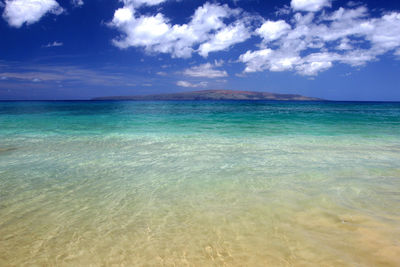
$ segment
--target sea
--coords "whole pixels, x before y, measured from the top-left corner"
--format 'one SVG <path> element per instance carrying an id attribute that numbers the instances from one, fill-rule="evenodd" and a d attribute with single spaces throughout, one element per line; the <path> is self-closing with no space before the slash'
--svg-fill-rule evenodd
<path id="1" fill-rule="evenodd" d="M 0 101 L 0 266 L 400 266 L 400 103 L 354 102 L 203 101 Z"/>

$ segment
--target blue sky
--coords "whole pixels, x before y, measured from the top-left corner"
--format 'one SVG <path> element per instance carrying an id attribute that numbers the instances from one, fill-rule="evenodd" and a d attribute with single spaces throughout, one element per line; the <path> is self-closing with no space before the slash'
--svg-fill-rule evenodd
<path id="1" fill-rule="evenodd" d="M 128 95 L 178 92 L 209 89 L 222 89 L 264 91 L 279 93 L 294 93 L 334 100 L 371 100 L 400 101 L 400 1 L 290 0 L 286 1 L 238 0 L 215 1 L 181 0 L 0 0 L 0 99 L 86 99 L 97 96 Z"/>

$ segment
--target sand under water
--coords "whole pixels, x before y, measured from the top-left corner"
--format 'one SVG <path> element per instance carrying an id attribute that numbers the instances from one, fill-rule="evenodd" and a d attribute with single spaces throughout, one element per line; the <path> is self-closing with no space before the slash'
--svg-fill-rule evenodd
<path id="1" fill-rule="evenodd" d="M 0 266 L 299 266 L 400 266 L 400 104 L 388 103 L 230 102 L 0 102 Z"/>

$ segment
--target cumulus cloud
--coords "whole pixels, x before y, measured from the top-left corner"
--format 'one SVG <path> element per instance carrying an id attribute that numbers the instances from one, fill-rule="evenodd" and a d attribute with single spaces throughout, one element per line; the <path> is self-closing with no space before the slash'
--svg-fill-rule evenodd
<path id="1" fill-rule="evenodd" d="M 331 5 L 331 0 L 292 0 L 291 3 L 291 7 L 296 11 L 300 11 L 315 12 L 320 10 L 325 7 L 330 7 Z"/>
<path id="2" fill-rule="evenodd" d="M 232 8 L 227 5 L 208 2 L 197 8 L 186 24 L 174 24 L 160 12 L 141 14 L 140 6 L 156 6 L 168 0 L 122 0 L 123 6 L 115 11 L 113 20 L 108 24 L 119 31 L 121 35 L 113 40 L 114 45 L 122 49 L 133 47 L 143 48 L 147 53 L 168 53 L 174 58 L 188 58 L 196 53 L 205 58 L 212 53 L 229 50 L 235 45 L 251 38 L 260 40 L 251 50 L 242 52 L 237 61 L 245 64 L 244 73 L 267 71 L 293 71 L 301 75 L 312 76 L 327 70 L 338 63 L 354 66 L 360 66 L 374 60 L 386 53 L 393 53 L 398 58 L 400 47 L 400 12 L 387 12 L 380 16 L 371 16 L 366 6 L 355 2 L 332 11 L 325 8 L 331 7 L 332 0 L 291 0 L 290 5 L 277 10 L 276 15 L 286 17 L 273 20 L 264 18 L 254 14 L 249 14 L 238 8 Z M 184 70 L 185 76 L 214 78 L 227 76 L 226 72 L 218 69 L 216 64 L 207 63 Z"/>
<path id="3" fill-rule="evenodd" d="M 291 26 L 284 21 L 282 20 L 276 21 L 272 21 L 268 20 L 259 28 L 256 31 L 263 39 L 267 41 L 271 41 L 275 40 L 279 38 L 283 35 L 288 33 L 290 31 L 291 27 Z"/>
<path id="4" fill-rule="evenodd" d="M 209 84 L 207 82 L 193 83 L 186 81 L 178 81 L 176 84 L 181 87 L 189 87 L 194 88 L 201 87 L 205 87 Z"/>
<path id="5" fill-rule="evenodd" d="M 223 63 L 217 62 L 214 65 L 210 63 L 203 64 L 198 66 L 195 66 L 185 70 L 183 73 L 184 75 L 194 77 L 217 78 L 226 77 L 228 76 L 228 75 L 226 71 L 220 70 L 215 69 L 215 67 L 219 67 Z"/>
<path id="6" fill-rule="evenodd" d="M 174 57 L 187 58 L 191 56 L 193 52 L 197 51 L 196 47 L 200 45 L 198 51 L 202 56 L 206 56 L 211 52 L 224 50 L 234 44 L 246 40 L 250 35 L 245 26 L 244 22 L 238 21 L 231 25 L 226 25 L 224 21 L 229 18 L 236 17 L 242 12 L 238 9 L 232 9 L 225 5 L 205 3 L 202 7 L 197 8 L 189 23 L 180 25 L 178 24 L 173 25 L 169 21 L 163 14 L 159 13 L 151 16 L 137 14 L 136 6 L 145 2 L 148 4 L 156 4 L 164 1 L 135 1 L 125 1 L 124 7 L 116 10 L 112 21 L 109 25 L 119 30 L 122 34 L 120 37 L 113 40 L 114 45 L 120 48 L 137 47 L 143 47 L 147 52 L 154 53 L 169 53 Z"/>
<path id="7" fill-rule="evenodd" d="M 34 0 L 6 0 L 5 4 L 5 8 L 3 14 L 3 18 L 7 21 L 10 26 L 19 28 L 25 23 L 28 25 L 36 22 L 40 20 L 44 15 L 48 13 L 58 15 L 63 12 L 63 8 L 54 0 L 40 0 L 42 1 Z"/>
<path id="8" fill-rule="evenodd" d="M 210 40 L 200 45 L 199 49 L 199 54 L 204 57 L 207 57 L 210 52 L 219 51 L 224 50 L 237 43 L 240 43 L 250 38 L 251 34 L 248 29 L 242 21 L 237 23 L 223 28 L 210 38 Z"/>
<path id="9" fill-rule="evenodd" d="M 239 60 L 246 64 L 245 72 L 255 72 L 262 71 L 267 69 L 271 71 L 279 71 L 290 70 L 297 64 L 301 61 L 300 57 L 294 54 L 287 53 L 266 48 L 261 50 L 253 51 L 248 51 L 240 56 Z"/>
<path id="10" fill-rule="evenodd" d="M 338 55 L 334 53 L 313 53 L 304 58 L 297 64 L 296 69 L 297 70 L 299 74 L 310 76 L 313 76 L 317 74 L 322 71 L 329 69 L 332 65 L 332 63 Z"/>
<path id="11" fill-rule="evenodd" d="M 391 51 L 395 53 L 400 47 L 400 13 L 394 12 L 385 14 L 381 17 L 371 18 L 366 7 L 360 6 L 356 8 L 341 8 L 331 13 L 324 12 L 318 16 L 313 13 L 302 14 L 298 13 L 294 14 L 293 19 L 289 22 L 281 21 L 268 21 L 255 31 L 262 37 L 261 49 L 254 51 L 250 50 L 240 56 L 239 61 L 247 64 L 243 72 L 270 71 L 280 71 L 293 70 L 302 75 L 315 75 L 332 67 L 336 62 L 353 66 L 360 66 L 375 59 L 379 56 Z M 273 46 L 268 45 L 273 40 Z"/>

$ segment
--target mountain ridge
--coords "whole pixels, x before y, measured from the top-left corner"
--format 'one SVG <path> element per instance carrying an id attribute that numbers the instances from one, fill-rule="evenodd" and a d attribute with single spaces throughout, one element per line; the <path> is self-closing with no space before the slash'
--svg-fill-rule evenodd
<path id="1" fill-rule="evenodd" d="M 90 100 L 134 100 L 138 101 L 142 100 L 159 101 L 188 100 L 186 101 L 201 100 L 267 100 L 290 101 L 324 101 L 324 99 L 317 98 L 304 96 L 297 94 L 281 94 L 266 92 L 245 91 L 231 90 L 202 90 L 198 91 L 195 91 L 176 93 L 158 94 L 130 96 L 115 96 L 95 97 Z"/>

